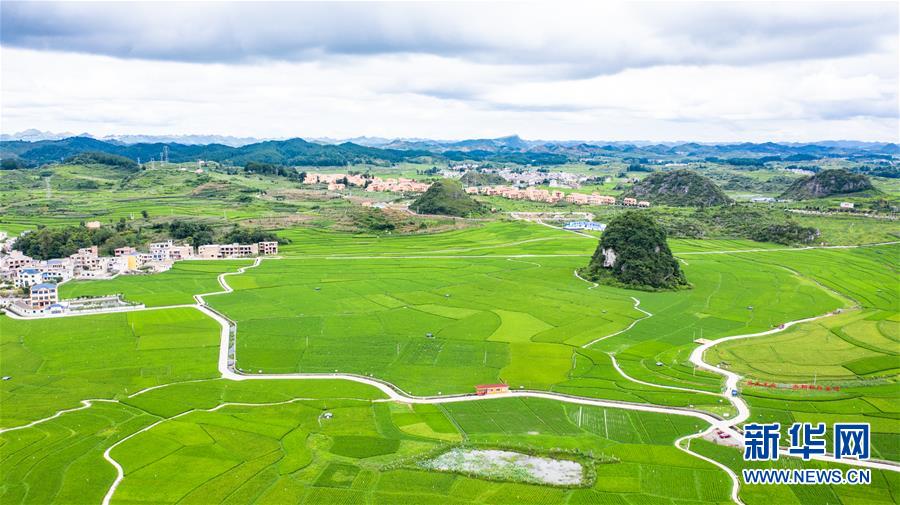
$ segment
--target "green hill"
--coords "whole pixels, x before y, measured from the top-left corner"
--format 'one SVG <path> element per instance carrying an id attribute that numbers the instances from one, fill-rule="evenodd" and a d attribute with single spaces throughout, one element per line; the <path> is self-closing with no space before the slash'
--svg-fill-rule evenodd
<path id="1" fill-rule="evenodd" d="M 478 186 L 499 185 L 506 184 L 506 180 L 496 174 L 473 171 L 469 170 L 460 178 L 460 182 L 465 186 Z"/>
<path id="2" fill-rule="evenodd" d="M 877 192 L 868 177 L 862 174 L 855 174 L 843 169 L 831 169 L 822 171 L 814 175 L 796 180 L 780 197 L 787 198 L 798 200 L 820 198 L 835 195 L 866 192 Z"/>
<path id="3" fill-rule="evenodd" d="M 436 182 L 420 197 L 411 204 L 410 208 L 420 214 L 437 214 L 464 217 L 483 212 L 484 208 L 481 204 L 473 200 L 463 189 L 462 185 L 459 181 L 444 179 Z"/>
<path id="4" fill-rule="evenodd" d="M 654 173 L 636 184 L 632 188 L 625 196 L 631 196 L 643 200 L 647 200 L 656 205 L 666 205 L 686 207 L 699 207 L 725 205 L 731 203 L 731 199 L 710 179 L 693 171 L 681 169 L 672 171 Z"/>
<path id="5" fill-rule="evenodd" d="M 34 166 L 56 161 L 86 152 L 111 154 L 132 159 L 149 160 L 154 157 L 158 160 L 164 147 L 168 147 L 170 161 L 175 162 L 193 161 L 200 159 L 243 165 L 250 161 L 283 165 L 324 166 L 343 166 L 359 163 L 393 163 L 430 155 L 428 151 L 381 149 L 363 146 L 347 142 L 336 145 L 312 143 L 299 138 L 275 141 L 267 141 L 235 147 L 217 144 L 199 145 L 186 145 L 175 143 L 152 143 L 124 144 L 108 142 L 85 137 L 71 137 L 63 140 L 30 142 L 10 141 L 0 142 L 0 158 L 5 159 L 9 158 L 22 160 L 24 164 Z"/>
<path id="6" fill-rule="evenodd" d="M 602 236 L 599 244 L 589 264 L 582 272 L 585 277 L 598 282 L 636 289 L 676 289 L 690 286 L 669 248 L 664 228 L 653 220 L 647 213 L 631 211 L 620 215 L 611 221 Z"/>

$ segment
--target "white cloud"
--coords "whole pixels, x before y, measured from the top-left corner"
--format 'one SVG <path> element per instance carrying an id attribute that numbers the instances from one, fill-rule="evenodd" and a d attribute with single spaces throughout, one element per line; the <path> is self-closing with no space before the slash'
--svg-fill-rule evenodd
<path id="1" fill-rule="evenodd" d="M 0 116 L 5 133 L 26 128 L 113 133 L 211 133 L 253 136 L 400 136 L 446 138 L 494 136 L 516 133 L 530 138 L 744 140 L 812 140 L 830 138 L 897 141 L 898 36 L 896 3 L 852 7 L 845 4 L 616 4 L 602 8 L 543 4 L 256 4 L 25 4 L 4 2 L 1 39 Z"/>

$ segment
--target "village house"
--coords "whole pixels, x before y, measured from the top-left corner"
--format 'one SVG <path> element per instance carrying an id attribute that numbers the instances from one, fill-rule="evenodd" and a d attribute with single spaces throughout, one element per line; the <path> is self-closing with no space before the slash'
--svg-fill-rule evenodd
<path id="1" fill-rule="evenodd" d="M 119 255 L 113 258 L 112 269 L 121 273 L 131 272 L 137 270 L 141 265 L 138 253 L 131 253 L 133 254 Z"/>
<path id="2" fill-rule="evenodd" d="M 132 247 L 126 246 L 114 249 L 114 256 L 117 257 L 133 255 L 137 253 L 136 249 Z"/>
<path id="3" fill-rule="evenodd" d="M 637 200 L 634 198 L 624 198 L 623 201 L 623 205 L 628 206 L 633 206 L 637 205 Z"/>
<path id="4" fill-rule="evenodd" d="M 163 242 L 151 243 L 149 248 L 152 261 L 164 262 L 165 261 L 174 261 L 192 258 L 194 257 L 194 250 L 192 246 L 188 245 L 175 245 L 171 239 Z"/>
<path id="5" fill-rule="evenodd" d="M 72 278 L 74 275 L 74 262 L 68 258 L 64 258 L 60 259 L 51 259 L 41 263 L 42 268 L 53 277 L 65 280 Z"/>
<path id="6" fill-rule="evenodd" d="M 31 285 L 29 302 L 30 308 L 34 310 L 43 310 L 51 305 L 58 303 L 58 298 L 57 285 L 50 283 L 40 283 L 32 286 Z"/>
<path id="7" fill-rule="evenodd" d="M 37 268 L 22 268 L 17 271 L 14 278 L 14 284 L 16 288 L 28 288 L 35 285 L 40 284 L 48 280 L 49 275 Z"/>
<path id="8" fill-rule="evenodd" d="M 506 384 L 484 384 L 475 386 L 476 394 L 480 396 L 494 394 L 501 394 L 509 392 L 509 386 Z"/>
<path id="9" fill-rule="evenodd" d="M 278 243 L 273 241 L 255 243 L 253 244 L 212 244 L 202 245 L 198 247 L 198 257 L 202 259 L 212 259 L 239 258 L 261 255 L 272 255 L 278 253 Z"/>
<path id="10" fill-rule="evenodd" d="M 88 221 L 84 223 L 85 228 L 90 229 L 97 229 L 101 228 L 101 225 L 100 221 Z"/>
<path id="11" fill-rule="evenodd" d="M 24 267 L 29 267 L 33 265 L 34 261 L 31 257 L 25 255 L 17 250 L 12 250 L 10 254 L 0 258 L 0 272 L 6 273 L 7 272 L 12 272 Z"/>
<path id="12" fill-rule="evenodd" d="M 242 244 L 234 243 L 232 244 L 214 244 L 204 245 L 199 247 L 199 254 L 201 258 L 212 258 L 216 259 L 231 258 L 237 258 L 258 255 L 258 244 Z"/>
<path id="13" fill-rule="evenodd" d="M 265 241 L 263 242 L 259 242 L 258 246 L 259 250 L 259 254 L 266 255 L 274 255 L 278 254 L 278 241 Z"/>
<path id="14" fill-rule="evenodd" d="M 100 269 L 100 260 L 97 246 L 90 246 L 90 247 L 78 249 L 78 252 L 69 257 L 73 262 L 76 273 L 82 270 L 96 270 Z"/>

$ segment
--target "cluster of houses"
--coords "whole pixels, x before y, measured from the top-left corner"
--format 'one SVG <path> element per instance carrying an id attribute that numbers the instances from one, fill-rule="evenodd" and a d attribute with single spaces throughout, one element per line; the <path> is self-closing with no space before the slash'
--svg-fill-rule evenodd
<path id="1" fill-rule="evenodd" d="M 480 194 L 488 196 L 498 196 L 511 199 L 553 203 L 563 201 L 580 205 L 616 205 L 617 201 L 614 197 L 597 194 L 572 193 L 566 194 L 561 191 L 540 189 L 531 187 L 524 189 L 508 186 L 484 186 L 480 187 L 469 187 L 464 190 L 470 194 Z M 646 201 L 639 201 L 633 198 L 624 198 L 620 205 L 642 207 L 650 207 L 650 203 Z"/>
<path id="2" fill-rule="evenodd" d="M 580 184 L 589 178 L 583 175 L 566 172 L 558 172 L 546 173 L 538 171 L 522 171 L 507 169 L 502 169 L 495 172 L 498 175 L 513 185 L 524 186 L 532 186 L 546 184 L 552 187 L 564 187 L 576 189 L 582 186 Z"/>
<path id="3" fill-rule="evenodd" d="M 68 257 L 45 260 L 36 260 L 13 248 L 9 242 L 0 253 L 0 280 L 26 291 L 28 296 L 23 299 L 13 299 L 9 307 L 22 315 L 36 315 L 62 313 L 69 308 L 69 304 L 59 302 L 57 285 L 72 279 L 109 279 L 123 274 L 163 272 L 171 268 L 175 261 L 191 259 L 215 259 L 240 258 L 261 255 L 273 255 L 278 253 L 278 242 L 269 241 L 252 244 L 211 244 L 199 246 L 196 250 L 191 245 L 177 245 L 171 240 L 149 244 L 149 252 L 140 252 L 132 247 L 122 247 L 114 249 L 114 256 L 100 256 L 97 246 L 82 248 Z M 103 305 L 122 305 L 105 296 L 103 300 L 91 299 L 92 306 Z M 81 301 L 80 305 L 86 305 L 87 301 Z"/>
<path id="4" fill-rule="evenodd" d="M 419 193 L 427 191 L 431 185 L 430 183 L 424 183 L 406 178 L 386 179 L 374 178 L 366 188 L 366 191 L 391 192 L 414 192 Z"/>
<path id="5" fill-rule="evenodd" d="M 325 174 L 307 173 L 304 179 L 303 184 L 327 184 L 328 191 L 338 191 L 343 190 L 350 186 L 363 187 L 370 192 L 422 192 L 427 191 L 431 184 L 419 182 L 415 180 L 406 178 L 394 178 L 382 179 L 378 177 L 367 178 L 361 175 L 335 174 Z"/>

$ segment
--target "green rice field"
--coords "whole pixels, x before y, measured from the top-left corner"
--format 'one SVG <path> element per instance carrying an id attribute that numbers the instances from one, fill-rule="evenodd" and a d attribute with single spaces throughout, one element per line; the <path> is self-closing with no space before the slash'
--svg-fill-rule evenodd
<path id="1" fill-rule="evenodd" d="M 530 223 L 493 221 L 439 234 L 382 236 L 342 234 L 300 227 L 278 232 L 292 241 L 281 254 L 226 280 L 235 291 L 205 297 L 210 306 L 237 323 L 236 367 L 251 373 L 352 373 L 388 381 L 413 396 L 471 393 L 475 384 L 505 382 L 515 389 L 545 390 L 587 397 L 700 410 L 721 416 L 734 414 L 719 396 L 721 377 L 694 369 L 688 358 L 697 341 L 770 330 L 781 323 L 840 310 L 839 314 L 764 337 L 731 341 L 712 348 L 704 358 L 754 380 L 840 385 L 840 392 L 740 387 L 756 421 L 867 421 L 873 426 L 872 457 L 900 462 L 900 422 L 897 398 L 898 334 L 897 246 L 799 250 L 738 240 L 671 241 L 693 289 L 674 292 L 645 292 L 593 285 L 573 275 L 595 249 L 596 239 Z M 0 428 L 20 428 L 0 433 L 0 503 L 99 503 L 116 479 L 116 470 L 103 456 L 106 450 L 125 472 L 111 503 L 372 503 L 397 504 L 448 503 L 689 504 L 730 502 L 731 481 L 723 470 L 676 448 L 673 441 L 708 427 L 695 417 L 580 405 L 547 399 L 496 397 L 482 401 L 416 405 L 390 401 L 375 387 L 339 379 L 229 381 L 218 377 L 219 325 L 194 307 L 165 308 L 194 303 L 194 294 L 222 291 L 216 276 L 249 265 L 249 261 L 188 261 L 165 273 L 64 284 L 63 298 L 119 293 L 153 310 L 29 321 L 0 316 L 0 376 Z M 582 486 L 549 486 L 424 470 L 418 463 L 455 447 L 495 448 L 577 460 L 587 469 Z M 896 472 L 875 470 L 873 486 L 741 486 L 744 503 L 894 503 L 900 486 Z M 743 463 L 737 450 L 694 439 L 690 449 L 738 470 Z M 77 409 L 31 426 L 64 409 Z M 665 389 L 657 385 L 690 388 L 697 392 Z"/>

